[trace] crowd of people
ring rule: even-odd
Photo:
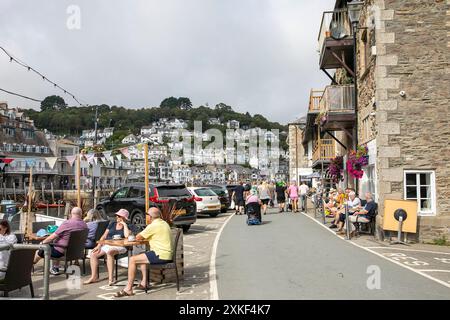
[[[307,196],[310,189],[305,181],[298,185],[294,180],[288,185],[285,181],[269,182],[264,180],[259,182],[251,184],[240,181],[237,187],[235,187],[232,195],[232,199],[234,202],[236,214],[239,215],[244,214],[245,209],[245,205],[251,202],[259,202],[261,206],[261,210],[264,215],[267,214],[268,207],[275,207],[275,203],[277,204],[279,212],[299,212],[299,210],[305,211],[307,207]]]
[[[60,274],[59,259],[64,256],[72,232],[86,229],[88,234],[85,245],[87,249],[93,248],[90,254],[91,275],[83,284],[88,285],[99,281],[98,267],[100,258],[106,255],[109,285],[114,286],[115,282],[113,277],[115,256],[127,252],[125,246],[114,246],[106,244],[102,244],[104,240],[129,239],[137,240],[141,242],[148,242],[150,250],[133,256],[129,259],[128,268],[128,284],[124,289],[116,293],[115,297],[121,297],[134,295],[133,289],[137,266],[139,266],[142,274],[142,279],[137,289],[146,290],[148,281],[146,269],[148,264],[162,264],[172,261],[173,257],[172,238],[171,228],[167,222],[162,219],[160,208],[151,207],[147,213],[150,217],[150,222],[145,229],[134,236],[130,230],[129,221],[129,212],[125,209],[121,209],[115,213],[116,220],[109,223],[99,242],[95,241],[96,232],[100,221],[102,221],[100,213],[95,210],[90,210],[83,219],[84,214],[81,208],[75,207],[71,210],[69,219],[65,220],[55,231],[43,240],[40,244],[49,244],[51,249],[50,255],[53,263],[50,273],[54,275]],[[0,244],[14,244],[18,242],[15,234],[11,232],[10,226],[7,220],[1,220],[0,225]],[[7,268],[10,254],[10,250],[1,250],[0,255],[0,279],[4,278]],[[35,255],[34,264],[38,263],[44,256],[44,250],[38,250]]]

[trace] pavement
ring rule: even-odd
[[[450,299],[450,248],[432,245],[415,244],[410,246],[394,245],[377,241],[371,236],[361,236],[350,241],[338,236],[311,213],[277,213],[277,209],[270,209],[267,215],[263,216],[263,224],[259,226],[246,226],[244,215],[235,216],[231,211],[214,218],[200,217],[184,237],[185,276],[178,293],[174,283],[154,285],[147,295],[142,291],[135,291],[136,296],[119,299],[124,300],[176,300],[238,299],[418,299]],[[73,300],[114,300],[113,295],[125,285],[127,277],[127,268],[119,268],[119,283],[111,287],[107,285],[106,268],[101,264],[101,282],[89,285],[81,284],[89,275],[67,281],[63,275],[50,277],[50,299]],[[43,284],[42,267],[38,265],[33,276],[36,295],[41,297]],[[29,298],[28,288],[10,293],[10,297]]]
[[[383,299],[450,299],[450,284],[445,282],[447,278],[434,278],[436,272],[429,269],[440,268],[442,274],[448,275],[450,269],[449,260],[436,260],[450,258],[450,250],[422,252],[412,248],[391,248],[370,240],[357,239],[358,242],[345,240],[313,218],[303,213],[279,213],[272,209],[263,219],[263,224],[259,226],[246,226],[245,216],[234,216],[224,229],[219,242],[216,259],[218,295],[219,299],[356,299],[360,300]],[[421,275],[417,269],[428,268]],[[364,241],[368,241],[370,249],[365,247]],[[420,262],[430,263],[422,266]],[[416,251],[404,251],[410,249]]]
[[[184,281],[180,282],[181,287],[180,292],[177,292],[175,283],[159,284],[154,284],[147,294],[143,291],[135,291],[135,296],[119,298],[121,300],[169,300],[205,300],[210,298],[210,291],[209,270],[213,244],[218,231],[225,221],[233,212],[229,212],[213,218],[199,216],[196,223],[192,225],[190,230],[183,236],[185,272]],[[95,284],[85,285],[81,283],[89,278],[89,263],[87,259],[87,275],[72,281],[70,277],[67,282],[64,275],[50,276],[50,298],[54,300],[114,300],[114,294],[126,285],[127,275],[127,269],[119,267],[119,282],[114,286],[108,286],[106,268],[101,262],[100,271],[101,281]],[[43,270],[41,262],[36,268],[33,279],[36,297],[43,296]],[[23,288],[22,290],[11,292],[9,297],[18,298],[30,298],[29,288]]]

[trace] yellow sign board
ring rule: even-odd
[[[407,213],[407,218],[403,222],[402,228],[402,232],[413,233],[417,233],[417,202],[409,200],[385,200],[384,206],[383,229],[393,231],[398,231],[399,221],[395,220],[394,213],[397,209],[404,209]]]

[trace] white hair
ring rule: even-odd
[[[148,212],[152,218],[159,218],[161,216],[161,212],[159,208],[155,207],[151,207],[153,208],[150,208]]]
[[[356,193],[354,191],[350,191],[352,192],[349,192],[349,196],[356,196]]]

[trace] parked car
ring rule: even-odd
[[[186,233],[192,224],[196,222],[196,205],[194,198],[184,184],[150,184],[149,189],[149,193],[150,207],[158,207],[162,209],[164,203],[171,201],[176,201],[175,209],[179,210],[179,214],[175,217],[173,222],[175,226],[183,228]],[[140,229],[144,227],[146,223],[145,206],[145,187],[143,183],[136,183],[123,186],[116,190],[110,198],[100,202],[96,207],[102,214],[103,218],[114,218],[114,213],[122,208],[127,209],[130,213],[130,223]]]
[[[223,213],[227,212],[228,208],[229,208],[231,203],[229,194],[227,189],[225,186],[217,185],[206,185],[206,187],[210,188],[213,192],[217,194],[221,203],[221,212]]]
[[[205,187],[190,187],[189,190],[194,197],[195,202],[197,207],[197,214],[207,214],[212,217],[216,217],[221,211],[221,203],[218,195],[214,191],[209,188]]]

